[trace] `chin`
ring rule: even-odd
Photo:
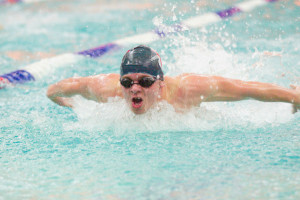
[[[139,109],[131,108],[131,109],[133,113],[138,115],[146,113],[147,110],[143,109]]]

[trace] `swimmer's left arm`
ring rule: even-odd
[[[261,101],[270,102],[285,102],[293,104],[295,108],[299,109],[300,105],[300,87],[295,87],[291,89],[285,88],[277,85],[266,83],[239,80],[227,78],[216,76],[209,76],[189,75],[181,79],[183,83],[181,87],[185,89],[185,99],[192,99],[194,105],[195,104],[203,102],[224,101],[237,101],[247,99],[253,99]]]
[[[211,95],[205,101],[234,101],[248,99],[250,98],[253,99],[266,102],[284,102],[293,104],[296,106],[300,106],[300,88],[297,89],[296,87],[293,89],[285,88],[274,84],[258,82],[250,81],[245,81],[239,80],[220,77],[215,76],[211,78],[210,82],[212,87],[211,90]]]

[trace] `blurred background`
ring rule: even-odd
[[[176,113],[166,102],[143,116],[134,116],[120,99],[114,99],[106,104],[96,103],[75,97],[77,104],[73,110],[55,105],[45,95],[49,85],[68,77],[95,75],[101,73],[119,73],[120,62],[125,52],[137,44],[132,43],[113,50],[98,58],[80,56],[77,61],[54,70],[35,81],[0,89],[0,199],[192,199],[299,199],[300,139],[299,113],[291,114],[291,105],[282,103],[265,103],[252,101],[207,103],[187,113]],[[194,16],[225,10],[245,1],[239,0],[163,0],[159,1],[139,0],[79,0],[75,1],[43,0],[12,1],[0,0],[0,75],[24,68],[30,64],[66,53],[74,53],[154,30],[164,30]],[[256,8],[248,12],[241,12],[212,24],[201,27],[174,33],[148,44],[161,55],[165,74],[172,76],[188,72],[273,83],[287,87],[291,84],[300,85],[300,0],[280,0]]]

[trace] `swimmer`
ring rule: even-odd
[[[162,66],[160,56],[152,49],[146,46],[141,45],[127,51],[122,60],[120,70],[120,74],[103,74],[87,77],[69,78],[49,86],[47,96],[55,103],[62,106],[72,107],[72,101],[71,97],[75,95],[80,95],[84,98],[98,102],[107,102],[110,97],[120,97],[125,99],[133,113],[138,114],[143,114],[153,107],[158,101],[166,101],[173,106],[176,111],[183,112],[201,104],[201,102],[228,101],[237,101],[247,99],[253,99],[266,102],[286,102],[292,104],[295,112],[300,108],[300,86],[292,86],[292,89],[284,88],[273,84],[232,79],[216,76],[207,76],[196,74],[182,74],[176,77],[164,76],[161,66]]]

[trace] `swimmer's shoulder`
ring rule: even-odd
[[[206,75],[204,75],[193,73],[184,73],[173,77],[169,76],[165,76],[165,82],[166,84],[175,85],[173,86],[177,85],[177,87],[179,87],[181,83],[182,84],[185,80],[189,80],[192,81],[196,79],[206,79],[210,77]]]
[[[188,96],[186,94],[190,92],[196,91],[201,87],[207,87],[207,83],[211,78],[210,76],[192,73],[185,73],[177,76],[171,77],[169,76],[165,76],[165,85],[166,87],[165,92],[168,99],[175,99],[180,98],[184,96]]]
[[[107,74],[100,74],[92,76],[89,76],[89,78],[93,79],[97,80],[95,79],[102,80],[110,80],[115,81],[113,80],[118,81],[119,81],[120,77],[120,75],[116,73],[109,73]]]
[[[205,78],[209,78],[210,76],[202,74],[190,73],[184,73],[177,76],[177,78],[181,80],[188,79],[192,79],[199,78],[197,79]]]
[[[93,93],[97,95],[101,95],[102,98],[105,97],[121,96],[121,87],[119,82],[120,76],[120,75],[115,73],[112,73],[108,74],[100,74],[87,77],[90,79],[89,83],[91,90],[92,88]]]
[[[176,76],[165,76],[164,78],[164,82],[168,89],[172,91],[173,93],[176,89],[177,90],[181,87],[182,81],[189,77],[191,77],[197,74],[187,73],[183,73],[185,74],[181,74]]]
[[[104,85],[108,85],[106,84],[113,85],[117,85],[118,81],[119,83],[120,75],[115,73],[114,73],[111,73],[107,74],[100,74],[86,77],[88,78],[91,85],[100,85],[98,86]]]
[[[176,101],[176,100],[179,95],[178,95],[180,88],[180,77],[178,76],[173,77],[169,76],[164,76],[164,84],[163,95],[163,99],[168,100],[166,101],[173,105]]]

